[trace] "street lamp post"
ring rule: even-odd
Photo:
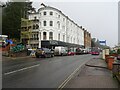
[[[39,37],[39,43],[38,41],[39,45],[38,47],[41,48],[41,34],[43,33],[40,32],[41,30],[40,29],[41,23],[39,23],[39,31],[38,33]],[[40,17],[39,15],[38,19],[40,20],[41,15]]]
[[[41,34],[40,30],[38,34],[39,36],[39,48],[41,48]]]

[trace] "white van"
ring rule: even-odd
[[[59,55],[64,56],[62,55],[67,55],[67,47],[60,46],[56,46],[58,47],[55,47],[54,51],[54,55]]]

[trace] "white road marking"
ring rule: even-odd
[[[14,73],[28,69],[36,67],[37,67],[41,64],[36,64],[38,65],[35,65],[28,67],[17,70],[5,73],[4,74],[4,75],[8,75]]]
[[[59,86],[57,90],[62,90],[65,86],[73,77],[80,69],[84,64],[88,62],[89,61],[87,61],[83,63],[74,71],[73,72],[73,73],[69,75],[67,79],[65,79],[63,83]]]

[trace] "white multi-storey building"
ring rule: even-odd
[[[65,15],[59,10],[55,8],[49,6],[45,6],[38,9],[38,12],[33,14],[33,13],[29,15],[29,20],[31,20],[35,19],[35,18],[39,20],[38,24],[39,26],[39,28],[33,30],[33,31],[39,33],[35,35],[38,35],[39,39],[39,47],[41,47],[41,42],[42,44],[42,46],[46,46],[48,47],[49,45],[47,44],[51,44],[50,46],[57,46],[55,45],[60,46],[58,45],[62,46],[66,45],[67,46],[75,47],[84,46],[84,31],[81,26],[78,25],[67,16]]]

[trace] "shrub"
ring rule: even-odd
[[[108,54],[116,54],[116,51],[114,50],[110,50],[110,53]]]
[[[117,54],[120,54],[120,47],[117,51]]]

